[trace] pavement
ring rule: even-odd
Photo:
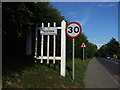
[[[106,69],[97,61],[95,57],[89,62],[85,76],[84,82],[85,84],[85,88],[118,88],[118,86],[119,88],[118,83]]]

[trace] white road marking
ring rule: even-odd
[[[115,64],[118,64],[116,61]]]
[[[106,60],[115,64],[117,64],[119,63],[109,60],[106,59]]]

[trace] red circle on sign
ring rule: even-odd
[[[69,23],[68,23],[65,30],[68,37],[72,38],[76,38],[76,37],[80,36],[81,32],[82,32],[82,28],[80,24],[76,22],[71,22]],[[75,36],[70,36],[67,31],[67,29],[70,24],[77,24],[79,26],[80,30],[79,34]]]

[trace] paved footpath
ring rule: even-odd
[[[115,80],[105,68],[95,59],[97,58],[93,58],[89,63],[87,69],[84,81],[85,85],[85,88],[118,88],[118,84],[116,80],[115,82]]]

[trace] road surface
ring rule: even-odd
[[[118,70],[119,66],[118,68],[118,64],[117,62],[119,61],[108,61],[107,59],[103,58],[96,58],[94,57],[90,62],[88,65],[88,66],[85,77],[84,81],[85,83],[85,87],[88,88],[119,88],[119,82],[118,84],[119,77],[118,79],[119,74]]]
[[[110,59],[110,60],[103,58],[97,58],[97,59],[100,63],[112,76],[114,78],[120,83],[120,69],[119,71],[120,68],[120,64],[119,66],[120,62],[120,61],[116,59]]]

